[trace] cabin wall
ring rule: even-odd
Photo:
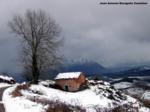
[[[77,91],[80,87],[80,83],[77,83],[75,80],[71,79],[67,79],[69,80],[62,79],[64,80],[56,80],[56,84],[60,86],[61,88],[67,91],[66,88],[67,86],[68,90],[69,91]]]
[[[78,79],[81,84],[85,83],[85,77],[82,73],[79,78],[80,79]]]
[[[79,90],[80,86],[85,83],[85,77],[82,73],[79,77],[80,78],[74,79],[60,79],[56,80],[56,84],[60,86],[63,90],[70,91],[75,91]]]

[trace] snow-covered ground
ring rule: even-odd
[[[142,97],[143,99],[150,100],[150,91],[146,91],[143,95]]]
[[[13,81],[15,80],[11,77],[6,76],[2,75],[0,75],[0,88],[12,86],[13,85],[8,82],[11,82],[13,79]]]
[[[129,82],[122,82],[118,83],[115,83],[113,86],[117,89],[123,89],[131,87],[133,84]]]
[[[4,75],[0,75],[0,79],[6,80],[8,81],[15,80],[11,77],[5,76]]]
[[[130,88],[125,91],[128,93],[128,94],[140,97],[141,96],[145,93],[145,90],[143,88],[133,87],[135,88]]]
[[[40,80],[39,83],[39,85],[42,85],[48,87],[55,84],[55,81],[49,80]]]
[[[41,85],[33,85],[29,87],[29,89],[22,90],[20,91],[23,96],[16,97],[12,97],[11,94],[11,92],[17,87],[15,86],[10,88],[5,91],[3,96],[3,100],[6,110],[6,112],[16,112],[45,112],[48,107],[48,105],[46,105],[34,102],[28,99],[31,99],[39,99],[43,99],[51,101],[60,101],[66,104],[76,106],[80,106],[85,109],[86,109],[87,112],[96,112],[95,107],[98,107],[102,109],[104,108],[111,109],[119,105],[127,104],[129,103],[133,103],[135,107],[138,107],[139,111],[140,112],[150,112],[150,110],[141,106],[141,104],[135,99],[131,97],[119,92],[119,91],[112,88],[111,87],[109,83],[101,81],[99,82],[90,81],[89,89],[87,89],[77,92],[67,92],[60,90],[52,88],[45,87]]]
[[[114,88],[119,89],[129,94],[130,95],[135,96],[142,99],[149,100],[150,100],[150,83],[142,81],[134,81],[132,82],[118,82],[113,84]],[[144,79],[145,78],[146,79],[147,78],[148,80],[149,76],[144,76],[146,77],[137,77],[140,79]],[[131,77],[134,78],[138,78],[136,77]]]
[[[0,75],[0,88],[7,87],[11,86],[15,84],[15,80],[11,77],[6,76],[2,75]]]
[[[0,83],[6,83],[11,84],[15,84],[15,80],[11,77],[8,76],[0,75]]]
[[[0,88],[7,87],[11,86],[11,84],[4,83],[0,83]]]
[[[98,104],[102,107],[107,107],[109,103],[110,104],[112,103],[111,100],[106,99],[105,97],[101,97],[101,101],[100,99],[100,96],[95,94],[95,92],[94,92],[90,89],[88,89],[78,92],[73,93],[61,91],[61,90],[54,89],[50,88],[45,88],[47,87],[33,85],[32,87],[31,85],[31,90],[34,90],[39,91],[39,90],[50,100],[59,100],[65,103],[75,105],[82,105],[84,107],[88,107],[92,105],[98,105]],[[27,95],[28,92],[26,91],[22,91],[23,93]]]
[[[3,95],[3,101],[5,109],[6,112],[15,112],[13,111],[18,112],[45,112],[45,111],[47,107],[41,104],[39,104],[35,102],[33,102],[27,99],[26,98],[25,96],[12,98],[11,94],[10,96],[11,92],[15,89],[15,85],[14,87],[9,88],[6,90],[5,91]]]

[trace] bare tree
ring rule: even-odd
[[[61,43],[61,39],[59,38],[60,30],[59,26],[58,25],[54,20],[43,11],[41,10],[35,11],[27,10],[25,14],[23,15],[15,15],[8,25],[13,33],[14,33],[19,37],[21,38],[22,46],[22,51],[23,57],[21,57],[23,60],[24,68],[25,72],[32,75],[33,79],[33,83],[38,83],[39,75],[44,71],[48,69],[46,68],[53,67],[58,63],[60,59],[58,55],[58,49]]]

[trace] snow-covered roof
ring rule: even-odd
[[[60,73],[54,78],[57,79],[70,79],[77,78],[83,73],[81,72],[69,72],[65,73]]]

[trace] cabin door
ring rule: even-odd
[[[69,86],[65,85],[65,90],[68,91],[68,87]]]

